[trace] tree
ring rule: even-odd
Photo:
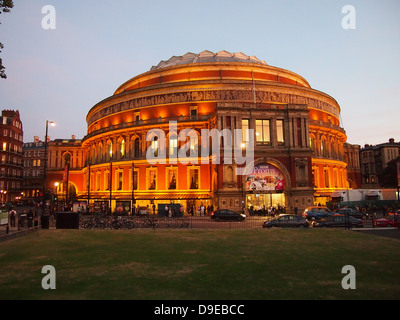
[[[13,0],[0,0],[0,14],[2,13],[6,13],[10,12],[11,8],[13,8],[14,4],[13,5]],[[3,65],[1,57],[0,60],[0,78],[4,78],[3,79],[7,78],[7,77],[4,71],[5,71],[5,67]],[[2,43],[0,43],[0,54],[1,52],[1,51],[4,47]]]
[[[396,157],[398,158],[392,160],[388,162],[386,167],[385,168],[379,176],[380,185],[381,187],[392,188],[397,188],[398,181],[397,180],[397,161],[400,161],[400,157]]]

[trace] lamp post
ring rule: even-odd
[[[45,197],[47,188],[46,188],[47,168],[47,156],[48,132],[48,128],[49,124],[54,127],[55,126],[55,122],[47,120],[46,121],[46,128],[45,137],[44,148],[45,146],[44,153],[44,162],[43,181],[43,192],[42,203],[43,207],[42,208],[44,213],[45,207]]]

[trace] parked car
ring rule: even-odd
[[[374,219],[374,226],[379,227],[400,227],[400,215],[391,215],[387,218]]]
[[[360,219],[366,218],[368,216],[367,213],[364,213],[356,210],[352,208],[342,208],[335,212],[338,214],[346,215],[347,214],[355,218]]]
[[[333,213],[330,209],[324,206],[311,206],[313,207],[308,207],[304,210],[303,215],[303,217],[310,221],[311,220],[319,220],[329,218]]]
[[[149,215],[149,208],[145,206],[140,206],[139,208],[138,206],[137,215],[141,216],[145,216]]]
[[[263,223],[263,228],[278,227],[290,228],[301,227],[299,228],[305,227],[305,228],[309,227],[309,222],[305,218],[295,215],[283,214],[271,220],[268,220]]]
[[[243,221],[246,217],[246,215],[235,212],[231,210],[225,209],[221,209],[223,210],[218,210],[214,212],[211,213],[211,219],[218,220],[224,220]]]
[[[400,215],[400,210],[397,210],[395,211],[387,213],[390,215]]]
[[[322,220],[316,221],[313,223],[313,227],[359,227],[359,228],[363,227],[363,220],[355,218],[351,216],[345,217],[347,216],[339,214],[335,214],[330,217]]]

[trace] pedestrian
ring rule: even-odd
[[[11,227],[15,227],[15,218],[17,214],[17,212],[13,209],[11,209],[9,213],[10,219]]]
[[[168,209],[168,217],[170,217],[171,219],[172,215],[172,210],[170,206]]]
[[[33,225],[33,213],[32,209],[30,209],[27,215],[28,221],[28,228],[31,228]]]

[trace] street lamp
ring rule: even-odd
[[[45,196],[47,188],[46,187],[47,166],[47,156],[48,132],[48,128],[49,124],[53,127],[55,126],[55,122],[47,120],[46,121],[46,127],[45,138],[44,147],[45,145],[44,154],[44,162],[43,181],[43,200],[42,198],[43,204],[43,211],[45,207]]]

